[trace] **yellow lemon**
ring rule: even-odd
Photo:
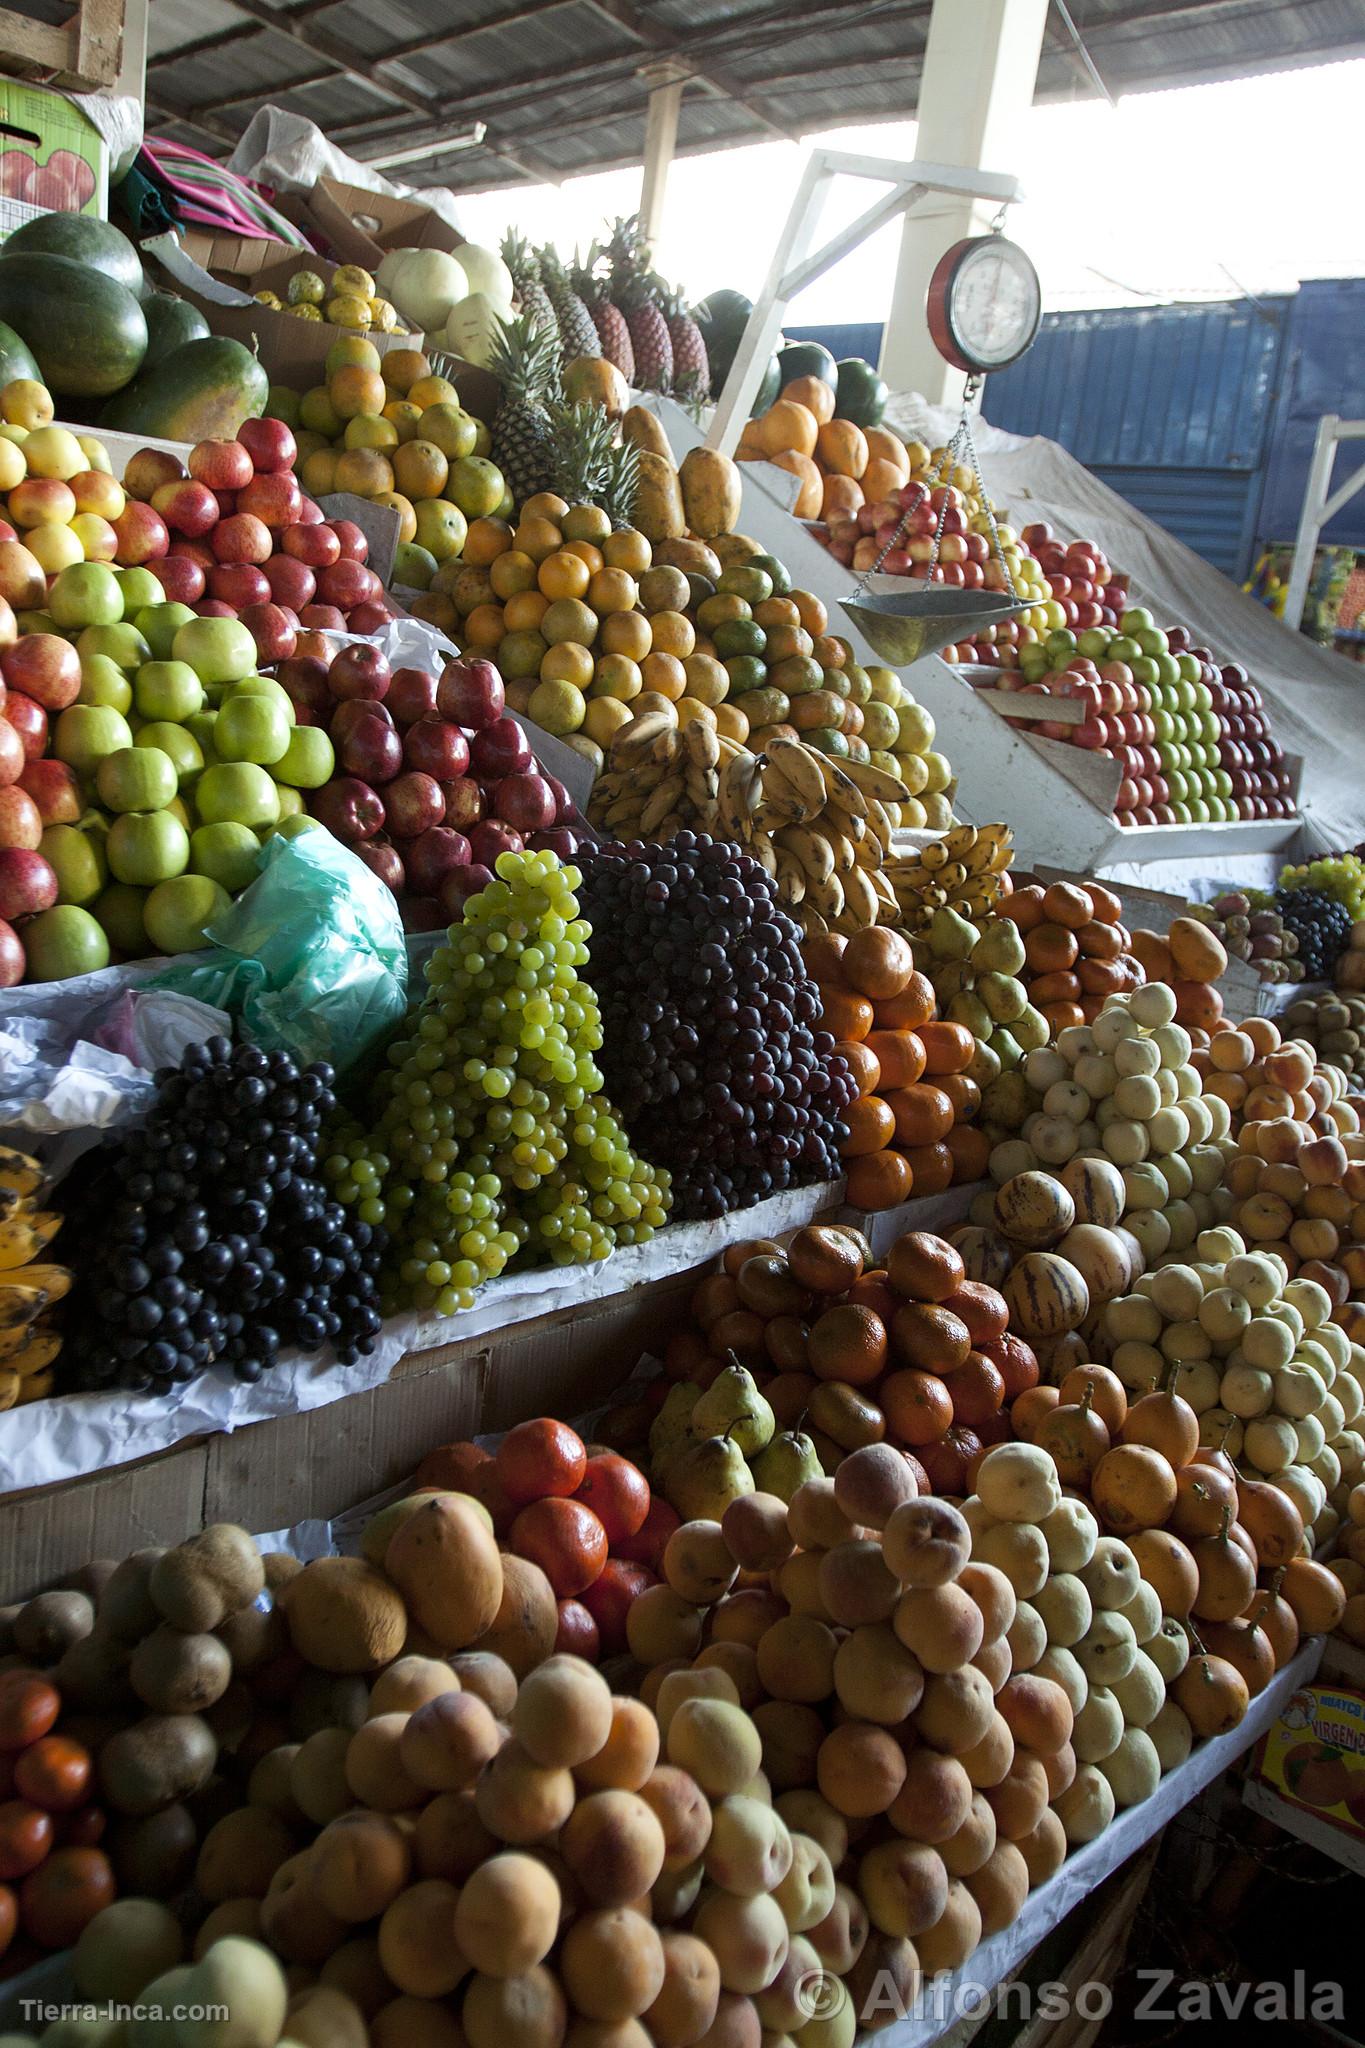
[[[333,297],[353,296],[368,302],[375,296],[376,286],[373,276],[362,267],[354,264],[343,264],[334,272],[330,287]]]

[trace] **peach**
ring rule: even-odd
[[[890,1727],[897,1726],[913,1712],[923,1694],[924,1670],[915,1656],[901,1643],[891,1626],[881,1622],[862,1625],[852,1630],[838,1645],[833,1666],[834,1690],[842,1707],[851,1715]]]
[[[1023,1854],[1014,1841],[1001,1840],[985,1863],[965,1880],[980,1913],[982,1937],[1002,1931],[1017,1919],[1030,1888],[1029,1868]]]
[[[874,2033],[911,2014],[922,1980],[917,1950],[909,1939],[871,1932],[858,1959],[846,1977],[847,1986],[860,2032]]]
[[[572,2007],[585,2018],[614,2022],[632,2019],[647,2011],[664,1987],[666,1973],[662,1941],[653,1924],[637,1911],[620,1907],[588,1913],[574,1920],[565,1935],[559,1956],[559,1973]]]
[[[794,1543],[788,1525],[788,1508],[777,1496],[761,1492],[740,1496],[729,1504],[721,1518],[720,1527],[730,1556],[742,1570],[756,1572],[771,1572],[780,1568],[792,1554]]]
[[[906,1761],[901,1745],[887,1729],[852,1719],[829,1731],[817,1755],[817,1781],[820,1792],[836,1810],[850,1818],[868,1818],[888,1811],[905,1781]]]
[[[364,2015],[349,1997],[334,1987],[311,1986],[291,1999],[287,2014],[288,2040],[300,2048],[370,2048],[370,2035]]]
[[[578,2018],[572,2022],[565,2037],[565,2048],[651,2048],[650,2035],[636,2018],[614,2023]]]
[[[846,1542],[825,1552],[818,1565],[818,1590],[830,1618],[838,1626],[852,1628],[889,1619],[895,1607],[900,1588],[884,1560],[880,1541],[867,1539]]]
[[[991,1565],[974,1560],[963,1568],[957,1582],[960,1589],[969,1595],[983,1614],[983,1641],[989,1643],[1002,1639],[1013,1624],[1017,1601],[1013,1586],[1003,1572]]]
[[[803,1936],[790,1937],[786,1958],[769,1985],[756,1995],[755,2002],[767,2036],[773,2033],[796,2033],[810,2018],[810,2008],[807,2002],[811,1982],[818,1979],[822,1966],[816,1950]]]
[[[711,1643],[731,1641],[743,1643],[755,1648],[764,1633],[776,1621],[786,1617],[786,1604],[776,1592],[768,1588],[752,1586],[730,1595],[712,1610],[709,1618]]]
[[[927,1589],[941,1587],[957,1579],[971,1558],[971,1533],[961,1513],[947,1501],[928,1496],[906,1498],[886,1523],[883,1536],[887,1566],[903,1586]]]
[[[1015,1756],[1015,1741],[1008,1724],[997,1710],[981,1740],[962,1755],[960,1759],[973,1788],[988,1789],[1000,1783],[1009,1771]]]
[[[354,1924],[372,1920],[383,1914],[409,1882],[412,1858],[407,1837],[397,1823],[385,1815],[360,1811],[342,1815],[322,1831],[312,1848],[312,1879],[322,1904],[340,1920]]]
[[[796,1489],[788,1506],[788,1529],[794,1541],[804,1549],[820,1549],[831,1548],[854,1537],[859,1526],[840,1507],[836,1497],[834,1480],[826,1475],[805,1481]]]
[[[694,1604],[684,1599],[669,1585],[661,1583],[646,1588],[632,1600],[627,1613],[626,1626],[628,1646],[632,1655],[642,1664],[652,1666],[674,1658],[691,1658],[701,1646],[704,1619]]]
[[[475,1808],[489,1831],[505,1842],[522,1847],[546,1839],[562,1826],[575,1805],[576,1789],[570,1772],[566,1768],[537,1765],[518,1741],[507,1742],[481,1773],[475,1788]]]
[[[466,2037],[459,2023],[447,2006],[438,2001],[421,1999],[405,1994],[391,2000],[370,2017],[370,2048],[466,2048]]]
[[[340,1946],[348,1931],[346,1925],[324,1906],[312,1881],[311,1858],[305,1853],[291,1858],[277,1869],[265,1898],[259,1905],[262,1939],[288,1962],[315,1967]]]
[[[718,1999],[716,2016],[696,2048],[759,2048],[762,2040],[762,2026],[752,2000],[745,1996],[722,1988]]]
[[[625,1906],[648,1892],[663,1870],[666,1848],[664,1829],[650,1804],[633,1792],[608,1788],[581,1799],[560,1830],[558,1849],[586,1899],[599,1906]]]
[[[458,1792],[440,1793],[431,1799],[419,1815],[412,1836],[414,1863],[419,1874],[426,1878],[442,1878],[461,1885],[476,1867],[499,1848],[498,1839],[489,1831],[478,1814],[473,1790]]]
[[[406,1655],[399,1658],[375,1679],[370,1692],[369,1717],[391,1712],[412,1713],[428,1701],[441,1695],[459,1693],[460,1683],[447,1661],[422,1656]]]
[[[829,1908],[823,1918],[803,1930],[826,1970],[842,1976],[852,1968],[866,1943],[869,1931],[868,1911],[861,1897],[849,1885],[831,1880]]]
[[[704,1856],[704,1871],[709,1882],[737,1896],[746,1897],[773,1891],[788,1874],[795,1855],[790,1833],[783,1819],[766,1802],[744,1795],[732,1795],[714,1806],[712,1831]]]
[[[986,1790],[986,1797],[995,1815],[998,1839],[1015,1843],[1035,1828],[1048,1803],[1047,1777],[1041,1761],[1035,1756],[1021,1752],[1014,1757],[1005,1776]]]
[[[723,1666],[702,1666],[698,1663],[667,1671],[661,1679],[652,1704],[664,1746],[674,1713],[688,1700],[709,1699],[739,1706],[738,1689]]]
[[[290,1770],[300,1744],[282,1744],[263,1754],[253,1766],[247,1785],[247,1802],[250,1806],[275,1813],[289,1825],[298,1826],[304,1818],[293,1797],[290,1787]]]
[[[521,1975],[546,1958],[558,1935],[562,1900],[556,1879],[544,1863],[530,1856],[510,1851],[493,1857],[470,1876],[458,1898],[454,1916],[454,1936],[471,1967],[488,1976],[508,1977]]]
[[[841,1864],[848,1852],[849,1831],[846,1821],[818,1792],[808,1788],[793,1788],[779,1793],[774,1804],[794,1836],[794,1854],[799,1857],[803,1853],[799,1837],[805,1836],[822,1848],[833,1866]]]
[[[244,1897],[264,1899],[276,1871],[296,1852],[294,1835],[277,1814],[246,1807],[225,1814],[208,1832],[201,1845],[195,1871],[195,1887],[210,1905]]]
[[[738,1566],[718,1520],[697,1520],[684,1523],[670,1535],[664,1550],[661,1567],[664,1579],[682,1599],[703,1607],[712,1605],[730,1591],[737,1576]]]
[[[764,1701],[754,1709],[752,1718],[761,1738],[764,1770],[779,1791],[813,1783],[816,1757],[825,1735],[824,1722],[812,1707],[799,1703],[778,1699]]]
[[[290,1764],[289,1787],[294,1802],[301,1814],[320,1827],[344,1812],[353,1804],[353,1796],[346,1777],[346,1758],[351,1738],[350,1733],[343,1728],[324,1728],[311,1735],[299,1747]]]
[[[730,1681],[737,1703],[750,1712],[765,1697],[758,1671],[756,1651],[747,1644],[723,1641],[711,1643],[700,1652],[694,1662],[693,1669],[699,1671],[715,1669],[723,1672]]]
[[[899,1838],[878,1845],[862,1856],[859,1866],[858,1888],[873,1924],[884,1933],[916,1939],[939,1920],[948,1905],[949,1879],[937,1849]]]
[[[735,1705],[717,1699],[689,1699],[676,1711],[670,1724],[666,1742],[668,1761],[690,1773],[712,1798],[743,1790],[762,1765],[761,1738],[751,1718]]]
[[[764,1633],[757,1645],[759,1677],[772,1699],[814,1704],[828,1698],[833,1686],[833,1669],[838,1640],[829,1626],[814,1616],[793,1614],[775,1622]]]
[[[762,1895],[739,1899],[722,1890],[707,1888],[702,1891],[693,1919],[693,1932],[710,1946],[717,1960],[723,1987],[753,1995],[770,1983],[786,1957],[789,1939],[787,1924],[777,1899]]]
[[[508,2048],[508,2042],[515,2042],[518,2048],[561,2048],[567,2024],[567,2008],[558,1977],[542,1964],[520,1976],[503,1979],[476,1973],[465,1991],[460,2019],[469,2048]]]
[[[1055,1812],[1049,1806],[1043,1813],[1034,1829],[1015,1842],[1027,1868],[1030,1889],[1035,1888],[1056,1873],[1066,1858],[1068,1846],[1065,1828]]]
[[[488,1651],[468,1650],[450,1657],[450,1664],[464,1691],[481,1699],[497,1719],[506,1720],[510,1715],[517,1696],[517,1676],[500,1656]]]
[[[373,1935],[355,1937],[344,1943],[324,1962],[319,1973],[319,1982],[341,1990],[352,1999],[373,2025],[374,2017],[393,1999],[393,1987],[380,1964],[377,1941]]]
[[[950,1876],[957,1878],[968,1876],[981,1867],[994,1851],[997,1837],[996,1821],[993,1810],[982,1792],[974,1790],[968,1815],[954,1835],[940,1846],[940,1853]]]
[[[1078,1761],[1071,1742],[1067,1741],[1054,1753],[1021,1751],[1038,1755],[1047,1776],[1050,1802],[1054,1800],[1073,1782],[1078,1766]]]
[[[612,1702],[609,1687],[599,1672],[580,1658],[558,1654],[523,1676],[511,1718],[512,1732],[534,1763],[546,1767],[573,1769],[596,1754],[607,1740],[612,1728]]]
[[[376,1811],[395,1812],[410,1809],[424,1802],[426,1789],[403,1768],[400,1750],[401,1739],[409,1717],[406,1713],[393,1712],[375,1716],[351,1737],[346,1758],[346,1780],[356,1800]]]
[[[981,1646],[984,1628],[983,1614],[971,1596],[952,1583],[932,1588],[911,1588],[901,1593],[895,1607],[892,1624],[896,1636],[927,1673],[940,1674],[956,1671],[968,1665]]]
[[[606,1739],[593,1755],[574,1768],[578,1785],[596,1789],[614,1788],[638,1792],[657,1764],[660,1740],[658,1723],[653,1715],[634,1697],[617,1695],[611,1698],[611,1725]]]
[[[716,2019],[721,1989],[718,1963],[708,1946],[695,1935],[670,1928],[660,1933],[664,1964],[664,1980],[658,1995],[642,2017],[649,2037],[661,2048],[693,2048]]]
[[[916,1948],[922,1970],[928,1975],[955,1969],[964,1964],[979,1945],[982,1935],[982,1917],[975,1899],[964,1883],[955,1879],[951,1884],[943,1913],[933,1926],[916,1937]]]
[[[712,1811],[705,1794],[688,1772],[669,1764],[657,1766],[640,1788],[639,1796],[653,1811],[660,1824],[664,1839],[663,1871],[673,1873],[685,1870],[701,1857],[708,1841],[712,1826]]]
[[[1012,1673],[1013,1661],[1009,1644],[1003,1640],[987,1644],[983,1643],[970,1661],[986,1677],[992,1688],[993,1693],[997,1693]]]
[[[916,1716],[916,1728],[922,1740],[943,1753],[960,1756],[974,1747],[989,1730],[995,1710],[990,1684],[981,1672],[969,1665],[953,1672],[932,1674],[926,1678],[925,1691]]]
[[[237,1936],[257,1941],[261,1940],[261,1903],[259,1899],[243,1897],[222,1902],[207,1914],[195,1936],[193,1959],[198,1961],[214,1941],[229,1936]]]
[[[1056,1752],[1069,1741],[1073,1720],[1071,1704],[1061,1687],[1049,1679],[1023,1674],[1010,1679],[998,1695],[999,1710],[1008,1724],[1017,1745],[1045,1755]]]
[[[886,1816],[898,1833],[924,1845],[936,1846],[954,1836],[972,1810],[972,1784],[962,1761],[921,1746],[907,1755],[904,1783]]]
[[[501,1601],[491,1623],[477,1638],[470,1654],[495,1656],[507,1666],[514,1679],[524,1677],[553,1653],[558,1631],[558,1609],[554,1590],[544,1571],[532,1561],[503,1552]],[[510,1702],[499,1714],[510,1712]]]
[[[417,1708],[406,1721],[398,1743],[399,1764],[408,1778],[427,1791],[461,1791],[473,1785],[484,1765],[491,1761],[502,1745],[504,1735],[487,1704],[472,1691],[454,1691],[438,1695]]]
[[[900,1450],[887,1443],[870,1443],[845,1455],[834,1476],[833,1492],[836,1505],[852,1523],[885,1531],[897,1512],[918,1497],[915,1473]]]
[[[460,1895],[454,1885],[440,1879],[423,1879],[400,1894],[385,1911],[378,1926],[379,1958],[389,1977],[398,1989],[426,1999],[448,1996],[469,1972],[470,1964],[454,1938],[454,1918]]]

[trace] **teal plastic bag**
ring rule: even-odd
[[[407,1005],[408,957],[397,903],[387,886],[326,830],[319,828],[290,837],[272,835],[261,851],[261,874],[206,933],[211,949],[186,957],[153,984],[198,997],[237,1016],[253,1041],[267,1050],[285,1049],[303,1061],[326,1060],[344,1077],[401,1020]]]

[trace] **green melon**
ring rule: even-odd
[[[142,303],[148,329],[148,347],[142,368],[149,368],[185,343],[208,337],[210,330],[202,313],[187,301],[168,293],[153,290]]]

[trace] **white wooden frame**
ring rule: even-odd
[[[888,222],[936,191],[1006,204],[1019,199],[1022,188],[1014,176],[914,160],[906,163],[820,149],[810,153],[759,297],[748,322],[706,435],[706,447],[725,453],[733,453],[779,335],[790,300]],[[850,176],[890,185],[892,189],[813,252],[810,246],[828,187],[837,176]]]
[[[1350,420],[1328,413],[1319,420],[1294,550],[1282,622],[1295,632],[1299,629],[1315,555],[1322,528],[1355,496],[1365,488],[1365,463],[1355,470],[1332,492],[1330,485],[1338,447],[1343,442],[1365,439],[1365,420]]]

